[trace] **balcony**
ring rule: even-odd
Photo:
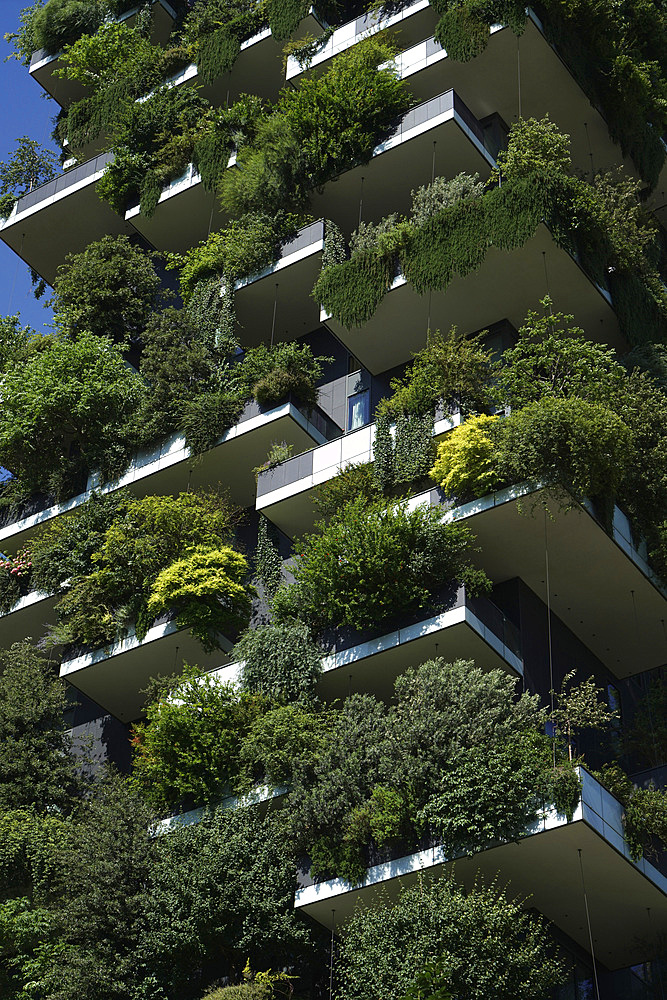
[[[452,87],[459,93],[478,120],[497,112],[509,125],[518,118],[543,117],[545,110],[560,129],[571,136],[573,164],[586,174],[624,164],[631,173],[635,171],[631,162],[624,162],[620,147],[611,140],[606,120],[592,105],[553,46],[547,41],[540,19],[529,9],[525,32],[517,39],[509,27],[493,26],[486,52],[466,63],[448,60],[445,51],[437,60],[435,71],[411,75],[410,82],[416,96],[427,99],[444,87]],[[295,58],[288,60],[287,79],[295,83],[302,75],[325,72],[334,55],[350,47],[371,33],[394,24],[399,28],[399,44],[406,49],[414,46],[415,52],[411,57],[404,51],[398,60],[417,58],[418,43],[424,43],[433,32],[436,19],[418,2],[405,9],[401,14],[378,23],[360,18],[337,29],[308,69],[301,70]],[[430,39],[430,49],[423,53],[435,56],[437,43]]]
[[[395,679],[409,667],[437,656],[451,662],[457,659],[471,659],[482,669],[501,669],[515,676],[523,677],[520,632],[487,597],[468,597],[462,586],[434,602],[439,611],[427,614],[422,610],[402,621],[400,627],[381,633],[377,628],[370,637],[348,630],[324,639],[333,651],[322,660],[323,673],[318,685],[318,694],[327,701],[344,698],[353,690],[369,692],[386,701],[392,699]]]
[[[261,815],[266,813],[276,799],[282,798],[288,791],[287,786],[272,786],[264,785],[253,788],[250,792],[243,795],[230,795],[226,797],[216,806],[208,807],[213,809],[217,808],[227,811],[252,805],[258,807]],[[207,807],[199,807],[188,811],[170,816],[158,822],[155,827],[155,834],[159,836],[170,833],[175,829],[184,826],[188,826],[199,823],[206,814]]]
[[[491,246],[481,267],[463,277],[455,276],[445,290],[420,297],[402,274],[398,275],[371,318],[363,327],[349,330],[322,310],[319,318],[374,375],[405,361],[425,345],[427,329],[447,331],[453,325],[462,330],[481,330],[491,325],[502,315],[518,329],[529,310],[534,309],[543,296],[550,293],[554,309],[574,314],[577,325],[583,327],[589,338],[624,352],[627,348],[608,292],[593,282],[570,254],[555,243],[546,225],[541,223],[535,235],[520,248],[509,252]]]
[[[383,30],[392,29],[392,34],[397,34],[401,45],[410,46],[426,38],[432,33],[437,21],[437,17],[427,0],[418,0],[397,12],[380,19],[376,13],[364,14],[336,29],[323,47],[313,58],[308,68],[302,69],[294,56],[288,56],[286,71],[286,81],[296,84],[303,75],[318,75],[329,69],[333,58],[362,40]]]
[[[143,710],[146,689],[150,679],[175,673],[182,669],[185,663],[196,664],[205,669],[218,666],[232,647],[232,641],[226,637],[219,638],[222,649],[206,654],[197,639],[187,630],[180,629],[167,615],[153,625],[141,641],[134,633],[114,643],[62,660],[60,667],[60,676],[122,722],[126,723],[138,719]]]
[[[379,898],[396,898],[401,886],[413,885],[420,877],[435,878],[451,867],[456,881],[470,888],[480,874],[487,884],[498,876],[510,895],[522,897],[575,940],[587,952],[590,947],[581,869],[583,864],[591,926],[597,959],[611,970],[626,967],[642,959],[647,940],[657,942],[667,931],[667,878],[647,860],[632,862],[623,833],[621,804],[582,767],[582,798],[571,823],[548,807],[540,821],[517,842],[503,844],[455,860],[446,856],[441,848],[435,847],[369,868],[361,886],[352,886],[341,879],[305,886],[296,892],[295,907],[330,929],[332,908],[336,910],[336,925],[340,928],[350,917],[356,906],[371,906]]]
[[[18,642],[29,636],[36,641],[43,638],[47,624],[52,617],[55,600],[55,596],[35,591],[31,591],[19,599],[8,612],[0,614],[0,647],[7,650],[13,643]]]
[[[114,154],[106,152],[70,169],[20,198],[8,219],[0,221],[0,238],[52,286],[58,266],[64,262],[67,253],[80,253],[92,242],[106,235],[132,234],[135,230],[98,197],[96,185]]]
[[[333,219],[348,236],[356,227],[360,219],[378,221],[390,211],[406,214],[410,211],[412,190],[431,181],[435,154],[435,171],[438,175],[453,176],[461,172],[480,174],[486,180],[495,164],[497,149],[493,148],[483,127],[454,90],[449,90],[411,109],[397,121],[390,137],[376,147],[369,162],[347,171],[326,185],[322,193],[312,197],[312,209],[315,215]]]
[[[55,71],[62,68],[60,53],[50,55],[41,50],[36,50],[32,55],[29,70],[30,74],[41,86],[61,107],[66,108],[86,95],[86,89],[79,83],[56,77]],[[150,39],[152,43],[162,45],[167,43],[176,14],[167,0],[152,0],[152,23]],[[132,26],[143,4],[138,4],[119,16],[118,21],[126,21]]]
[[[269,410],[252,401],[247,404],[238,422],[221,436],[217,445],[200,456],[192,456],[182,435],[173,435],[160,445],[138,453],[126,473],[116,481],[100,486],[96,473],[89,476],[85,491],[59,504],[30,513],[19,520],[0,527],[0,543],[10,544],[12,549],[18,548],[43,524],[62,514],[70,512],[88,500],[93,491],[107,493],[126,486],[137,496],[152,494],[175,494],[181,491],[221,483],[228,489],[231,501],[242,507],[250,506],[255,495],[254,463],[257,467],[265,460],[271,444],[277,440],[292,444],[296,451],[339,435],[341,431],[333,421],[317,407],[308,415],[301,409],[299,402],[291,398]]]
[[[551,610],[616,676],[622,678],[662,665],[665,661],[664,621],[667,609],[667,590],[648,565],[633,539],[627,517],[616,507],[610,536],[590,510],[578,505],[566,512],[560,510],[553,492],[532,483],[524,483],[446,511],[446,520],[465,520],[474,533],[481,551],[473,557],[476,564],[483,567],[495,585],[518,576]],[[443,502],[438,489],[411,499],[410,504]],[[546,559],[548,555],[549,593],[546,588]],[[550,505],[549,515],[543,510],[543,501]]]
[[[253,346],[271,339],[275,309],[274,340],[293,340],[319,327],[319,310],[310,294],[321,267],[321,257],[324,246],[324,221],[319,220],[299,230],[295,237],[284,244],[277,261],[259,273],[235,282],[235,307],[237,319],[237,333],[243,346]]]
[[[316,517],[313,498],[318,486],[332,478],[346,466],[374,461],[375,422],[348,433],[335,440],[282,462],[278,467],[260,473],[257,480],[256,509],[262,512],[290,538],[310,530]],[[461,422],[460,413],[451,415],[437,414],[432,435],[436,440]]]
[[[200,176],[193,164],[189,164],[183,174],[173,180],[162,190],[156,210],[152,216],[146,217],[141,211],[139,203],[131,205],[125,213],[125,222],[133,226],[152,245],[164,252],[183,253],[206,238],[207,234],[223,227],[229,219],[221,210],[217,193],[206,190],[202,184]],[[228,169],[232,167],[234,160],[233,156],[229,162]]]

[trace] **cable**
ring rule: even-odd
[[[590,946],[596,1000],[600,1000],[599,986],[598,981],[596,963],[590,918],[584,875],[582,855],[582,850],[578,849],[579,860],[585,908],[586,917]]]

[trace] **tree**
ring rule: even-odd
[[[56,168],[57,160],[55,154],[27,136],[17,139],[17,146],[6,161],[0,162],[0,215],[7,217],[10,213],[16,199],[30,191],[35,187],[53,178],[57,172]]]
[[[105,480],[122,470],[132,450],[132,435],[127,423],[136,411],[144,390],[140,378],[125,363],[119,349],[107,340],[84,333],[75,342],[49,337],[40,338],[38,349],[23,363],[15,363],[5,371],[0,391],[2,402],[0,414],[0,464],[11,471],[24,495],[40,491],[62,496],[83,471],[97,469]]]
[[[554,700],[554,708],[549,715],[556,731],[567,745],[569,760],[573,760],[575,755],[574,751],[578,735],[584,730],[588,729],[602,731],[608,729],[618,717],[616,711],[609,708],[603,697],[603,689],[597,687],[593,676],[575,685],[574,681],[577,676],[577,670],[571,670],[563,679],[560,690],[551,692]]]
[[[402,890],[396,902],[391,904],[385,898],[372,908],[357,908],[348,922],[340,944],[340,1000],[388,1000],[406,995],[415,996],[413,987],[418,983],[421,990],[416,996],[441,996],[447,992],[467,1000],[541,1000],[563,981],[563,967],[553,956],[553,944],[542,920],[525,911],[521,900],[507,898],[497,884],[485,885],[478,883],[467,893],[446,877],[431,881],[421,877],[417,885]]]
[[[81,253],[67,255],[63,264],[59,266],[54,283],[55,294],[52,303],[58,324],[65,335],[74,339],[87,331],[101,337],[106,337],[124,346],[139,341],[151,315],[160,305],[159,293],[161,282],[154,265],[154,255],[133,244],[127,236],[107,236],[86,247]]]
[[[613,407],[627,393],[627,371],[615,358],[614,351],[587,339],[582,329],[573,325],[574,316],[552,311],[552,302],[548,295],[540,301],[543,313],[529,311],[520,329],[517,343],[505,351],[495,367],[496,381],[495,394],[499,404],[519,408],[547,397],[576,398]]]
[[[446,496],[455,498],[461,502],[483,496],[497,488],[499,482],[495,441],[489,431],[493,429],[498,417],[483,415],[472,416],[448,433],[438,445],[436,460],[428,475],[444,490]]]
[[[72,744],[63,719],[66,703],[64,684],[55,675],[52,665],[26,640],[0,652],[0,810],[28,808],[43,812],[50,810],[66,812],[72,808],[74,797],[81,786],[72,750]]]

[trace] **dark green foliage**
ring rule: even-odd
[[[79,642],[100,644],[114,640],[133,624],[138,638],[143,637],[153,620],[147,608],[154,584],[161,572],[199,547],[210,551],[225,547],[230,540],[235,514],[223,498],[217,495],[189,492],[177,496],[149,496],[140,499],[128,498],[120,517],[116,517],[107,529],[102,543],[93,554],[87,574],[76,576],[57,606],[59,620],[53,631],[53,639],[64,643]]]
[[[382,495],[375,478],[375,468],[377,464],[377,446],[375,463],[363,463],[344,466],[333,478],[327,480],[318,487],[313,502],[319,516],[325,520],[335,514],[343,507],[360,497],[364,498],[369,504],[380,500]]]
[[[638,861],[644,856],[651,857],[659,857],[657,846],[663,850],[667,842],[667,794],[664,789],[656,788],[652,781],[646,788],[638,787],[616,764],[603,766],[595,775],[624,806],[623,823],[625,837],[633,860]],[[656,845],[654,838],[660,842]]]
[[[46,4],[37,13],[32,21],[33,42],[34,48],[42,48],[52,55],[57,52],[66,44],[71,43],[84,34],[94,33],[108,14],[114,13],[119,5],[111,0],[47,0]]]
[[[276,701],[284,702],[303,701],[311,698],[321,673],[323,650],[313,639],[307,626],[298,620],[259,626],[248,630],[241,636],[234,649],[235,659],[243,661],[242,685],[248,692],[264,695]]]
[[[496,882],[488,886],[478,882],[468,893],[446,878],[433,881],[420,877],[418,884],[403,890],[395,902],[380,899],[378,906],[356,910],[347,926],[341,945],[341,999],[346,1000],[374,1000],[378,997],[401,997],[406,994],[413,1000],[449,995],[474,1000],[543,1000],[564,979],[564,969],[553,956],[553,943],[542,920],[526,911],[520,899],[508,899]]]
[[[586,338],[582,329],[573,325],[574,316],[551,312],[551,299],[547,297],[541,302],[543,313],[529,312],[521,328],[516,345],[507,349],[495,367],[495,382],[494,393],[499,403],[518,408],[546,397],[563,398],[576,398],[605,405],[613,404],[626,393],[627,373],[615,357],[613,351]]]
[[[250,0],[235,2],[228,0],[200,0],[194,4],[185,21],[184,28],[185,37],[196,45],[196,60],[199,74],[203,84],[209,84],[223,74],[230,72],[239,53],[241,43],[257,31],[265,21],[263,6]]]
[[[2,411],[0,415],[0,464],[12,472],[23,495],[41,491],[60,497],[77,486],[77,478],[90,469],[99,470],[102,479],[107,480],[121,472],[131,454],[133,439],[130,423],[139,405],[144,391],[141,380],[125,363],[119,349],[108,340],[83,332],[75,342],[49,337],[41,338],[38,350],[23,364],[15,364],[4,372]]]
[[[393,55],[392,47],[377,37],[371,37],[340,54],[322,77],[303,78],[295,89],[285,88],[273,109],[258,122],[255,135],[239,152],[237,160],[240,169],[228,172],[223,181],[222,202],[227,210],[238,215],[249,212],[274,212],[280,209],[305,207],[311,192],[344,170],[368,159],[374,147],[387,132],[396,116],[407,109],[409,102],[406,87],[391,68],[378,68]]]
[[[138,417],[141,436],[146,442],[157,440],[184,427],[189,446],[196,442],[195,452],[204,451],[240,416],[241,402],[226,413],[222,406],[211,422],[211,431],[201,447],[201,436],[193,432],[193,425],[199,418],[198,414],[220,391],[225,374],[225,355],[215,348],[214,337],[197,325],[188,311],[169,308],[152,316],[142,336],[143,347],[140,370],[147,389],[144,403]]]
[[[54,667],[26,641],[0,652],[0,810],[28,808],[41,812],[52,810],[67,812],[72,808],[75,796],[81,789],[72,753],[71,739],[65,728],[63,716],[66,706],[64,683],[56,679]]]
[[[309,0],[266,0],[266,10],[270,28],[275,39],[279,41],[283,41],[289,38],[297,28],[302,18],[306,16],[310,7]]]
[[[363,497],[353,501],[325,522],[316,525],[318,532],[304,537],[295,571],[297,599],[301,617],[318,630],[345,625],[361,628],[383,624],[406,612],[430,605],[433,591],[456,580],[468,583],[473,590],[485,590],[488,584],[485,574],[472,568],[469,558],[474,539],[467,527],[460,524],[443,524],[439,510],[421,506],[409,513],[402,504],[388,505],[382,502],[369,505]]]
[[[430,413],[420,416],[410,413],[397,415],[395,425],[394,456],[394,480],[396,485],[412,483],[426,476],[433,462],[434,448],[432,441],[433,427],[433,417]]]
[[[243,358],[242,366],[236,368],[233,373],[237,383],[248,397],[253,396],[260,405],[270,407],[282,401],[292,392],[306,409],[310,410],[316,405],[318,396],[316,385],[323,372],[323,364],[331,359],[323,357],[314,357],[308,345],[292,341],[280,343],[272,347],[263,344],[257,347],[248,349]]]
[[[468,413],[477,412],[484,409],[490,402],[491,352],[483,346],[483,333],[472,336],[458,333],[454,327],[448,334],[430,333],[425,347],[416,354],[403,377],[391,380],[392,396],[380,403],[381,410],[394,414],[431,415],[438,404],[446,411]]]
[[[147,929],[141,948],[170,996],[192,996],[197,986],[211,979],[211,971],[225,972],[238,982],[247,961],[255,968],[266,966],[275,968],[292,967],[297,974],[302,971],[301,962],[313,959],[313,933],[293,910],[295,868],[290,841],[286,836],[279,812],[271,812],[262,820],[253,807],[229,812],[219,809],[206,815],[201,823],[178,829],[168,836],[160,838],[157,846],[159,858],[150,880],[151,901],[146,910]]]
[[[562,399],[547,396],[535,403],[530,403],[493,426],[498,433],[498,470],[501,481],[513,484],[528,478],[562,486],[576,499],[595,498],[612,503],[631,474],[630,457],[631,433],[619,415],[606,406],[576,398]]]
[[[58,324],[65,335],[74,339],[85,331],[108,338],[122,345],[140,340],[149,319],[160,303],[160,279],[155,269],[152,255],[131,243],[127,236],[106,236],[91,244],[81,253],[68,255],[64,264],[59,267],[54,284],[55,295],[53,305]]]
[[[264,598],[269,602],[273,599],[282,579],[282,560],[275,535],[275,529],[265,516],[260,514],[257,535],[257,543],[254,562],[255,566],[255,577],[262,586]]]
[[[47,593],[58,592],[68,580],[89,573],[92,563],[92,556],[103,544],[106,532],[114,520],[122,517],[125,512],[128,495],[123,489],[109,494],[93,493],[88,501],[71,513],[55,519],[31,540],[32,575],[31,580],[34,589]]]
[[[396,238],[379,243],[375,250],[361,250],[348,261],[323,269],[312,294],[332,315],[350,329],[368,321],[385,294],[398,267],[419,294],[445,290],[455,276],[464,277],[482,264],[490,247],[511,251],[524,245],[544,220],[550,227],[555,240],[571,253],[577,253],[594,280],[605,281],[610,267],[614,269],[610,286],[613,303],[619,303],[619,320],[624,334],[631,342],[663,339],[667,314],[667,298],[653,262],[653,232],[642,219],[635,183],[610,175],[601,175],[591,184],[570,175],[567,138],[557,133],[548,119],[537,122],[531,119],[512,128],[507,152],[502,159],[503,183],[480,196],[461,187],[462,198],[421,222],[406,219],[395,225]]]
[[[425,833],[442,844],[447,855],[473,852],[501,840],[512,840],[527,832],[537,818],[544,801],[555,803],[560,812],[571,816],[579,800],[580,786],[572,766],[558,748],[555,767],[553,741],[544,734],[545,715],[534,696],[514,697],[515,680],[498,670],[485,673],[471,662],[445,663],[441,658],[407,671],[397,679],[395,704],[388,709],[370,695],[352,695],[332,718],[332,729],[317,755],[297,769],[291,801],[292,821],[316,874],[359,881],[368,865],[366,850],[370,846],[397,845],[407,854]]]
[[[217,802],[230,792],[239,771],[238,746],[253,722],[267,707],[261,699],[238,694],[214,674],[206,674],[196,668],[186,668],[182,677],[162,679],[146,707],[146,720],[133,728],[133,782],[156,807],[163,809],[186,803],[200,806]]]
[[[254,719],[239,746],[237,788],[242,791],[249,791],[260,786],[282,787],[291,783],[294,771],[315,757],[326,738],[329,717],[324,713],[316,713],[301,704],[276,705]]]
[[[639,756],[642,763],[652,767],[660,767],[667,762],[667,683],[660,677],[654,676],[638,705],[632,721],[625,729],[623,740],[625,749]]]
[[[181,423],[187,445],[195,455],[200,454],[217,444],[223,433],[236,423],[243,410],[243,401],[235,392],[214,391],[195,396],[185,402]]]

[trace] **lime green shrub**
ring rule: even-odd
[[[499,418],[494,416],[480,415],[469,417],[466,421],[447,433],[442,441],[438,444],[436,460],[428,475],[442,488],[447,496],[463,501],[485,495],[493,491],[499,483],[497,452],[492,428],[496,429]]]
[[[248,572],[248,563],[241,554],[226,546],[215,549],[197,546],[190,554],[172,563],[160,572],[152,586],[147,605],[148,616],[155,617],[165,610],[176,609],[178,627],[190,629],[208,652],[220,647],[216,636],[236,631],[246,626],[250,618],[252,589],[242,583]]]

